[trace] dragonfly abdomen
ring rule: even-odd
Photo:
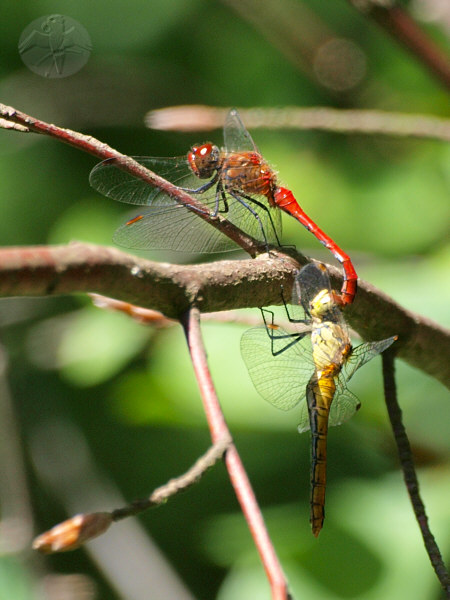
[[[326,470],[328,421],[331,404],[335,393],[336,387],[333,374],[328,373],[315,373],[308,384],[306,397],[308,406],[311,434],[311,471],[310,478],[311,484],[310,507],[310,520],[313,534],[317,537],[322,529],[325,513]]]

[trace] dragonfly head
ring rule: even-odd
[[[201,179],[206,179],[212,177],[214,173],[219,167],[220,152],[218,147],[209,142],[199,145],[194,145],[188,153],[187,158],[190,168],[195,175]]]

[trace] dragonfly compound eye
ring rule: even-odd
[[[209,142],[199,145],[194,145],[188,153],[187,158],[190,168],[196,176],[202,179],[210,178],[218,168],[219,164],[220,151],[219,151],[218,147]]]

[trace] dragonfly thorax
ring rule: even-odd
[[[212,177],[215,171],[219,168],[220,162],[220,151],[217,146],[209,142],[199,145],[194,145],[188,153],[187,158],[190,168],[195,175],[201,179],[206,179]]]
[[[329,375],[335,376],[338,375],[342,366],[347,360],[352,348],[345,328],[333,321],[325,321],[317,322],[313,319],[311,335],[311,341],[313,352],[313,361],[317,372],[325,371]]]
[[[262,157],[258,152],[238,152],[229,154],[224,159],[221,168],[221,178],[223,186],[226,190],[232,190],[246,194],[253,195],[262,195],[268,198],[269,202],[273,205],[273,194],[276,188],[276,174],[266,161]]]

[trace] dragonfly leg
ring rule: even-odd
[[[215,198],[215,207],[213,213],[211,213],[211,217],[216,218],[220,212],[225,214],[228,213],[229,209],[228,203],[225,192],[223,188],[222,182],[219,180],[217,187]],[[223,209],[220,209],[220,203],[221,199],[223,203]]]
[[[277,230],[272,218],[269,208],[263,203],[257,200],[253,197],[247,195],[238,190],[229,190],[229,193],[248,210],[250,211],[257,220],[266,246],[267,253],[270,253],[269,248],[269,243],[260,217],[254,209],[252,209],[251,204],[254,204],[266,212],[275,238],[276,245],[281,247],[281,242],[278,236]]]
[[[275,320],[275,317],[274,312],[268,309],[262,308],[260,308],[261,313],[265,327],[267,332],[269,332],[269,330],[277,329],[278,327],[275,323],[274,318]],[[265,314],[270,314],[271,316],[271,322],[272,323],[268,324],[266,319]]]
[[[259,204],[255,200],[233,190],[228,190],[228,193],[236,200],[246,208],[254,217],[257,221],[259,226],[266,249],[267,253],[269,253],[269,243],[259,214],[246,202],[245,203],[244,198],[249,201],[253,203]]]
[[[281,283],[280,287],[281,291],[281,297],[288,321],[295,324],[308,324],[309,320],[304,318],[300,319],[297,319],[291,316],[288,306],[288,303],[285,298],[284,291],[284,287]]]
[[[274,312],[267,309],[260,308],[267,334],[271,342],[271,352],[273,356],[277,356],[300,341],[305,336],[307,332],[286,333],[278,330],[278,326],[274,323]],[[274,343],[280,340],[289,340],[281,349],[275,349]],[[269,324],[266,319],[265,313],[270,314],[271,316],[271,323]]]
[[[256,205],[266,212],[273,232],[274,233],[275,241],[277,246],[282,247],[281,241],[280,240],[274,223],[273,222],[271,213],[267,206],[263,203],[259,201],[252,197],[241,194],[242,197]]]
[[[211,179],[207,182],[199,187],[194,189],[190,188],[179,187],[179,189],[192,194],[200,194],[208,190],[209,189],[217,182],[218,178],[218,172],[216,172],[216,173],[212,179]]]

